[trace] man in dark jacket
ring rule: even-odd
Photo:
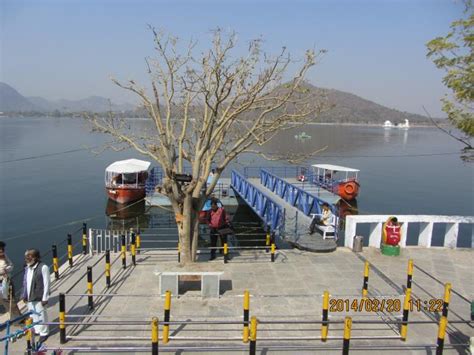
[[[33,322],[47,323],[48,319],[46,307],[49,298],[50,280],[50,275],[48,266],[41,262],[39,250],[34,249],[30,249],[25,252],[25,260],[26,264],[23,281],[23,286],[22,297],[26,304],[27,304],[28,310],[33,312],[32,316]],[[49,329],[48,325],[42,324],[34,326],[35,335],[36,334],[40,336],[38,342],[43,343],[48,337],[49,333]]]
[[[210,260],[214,260],[216,257],[217,237],[220,236],[222,247],[227,241],[227,235],[218,231],[230,226],[229,218],[226,212],[223,207],[218,207],[218,199],[211,199],[211,209],[209,213],[209,217],[208,224],[210,229],[211,249],[211,253]]]

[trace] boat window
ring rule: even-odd
[[[136,182],[136,174],[134,173],[126,173],[128,174],[123,174],[123,184],[135,184]]]

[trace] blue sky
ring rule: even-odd
[[[321,63],[310,72],[308,78],[314,85],[347,91],[384,105],[404,111],[422,113],[422,104],[435,116],[442,116],[439,99],[447,92],[442,83],[443,72],[439,71],[426,56],[425,43],[431,39],[447,32],[452,21],[462,16],[462,3],[449,0],[376,0],[274,1],[270,0],[254,1],[209,1],[79,0],[0,0],[0,80],[10,84],[25,96],[42,96],[49,99],[78,99],[93,95],[105,96],[119,102],[132,102],[132,98],[113,85],[109,80],[110,76],[146,83],[144,57],[153,53],[153,43],[147,24],[163,29],[184,39],[195,38],[204,48],[210,40],[210,30],[217,27],[237,31],[241,45],[254,38],[263,37],[266,52],[275,53],[285,45],[294,56],[301,57],[307,48],[323,48],[328,50]],[[242,54],[238,48],[235,55]]]

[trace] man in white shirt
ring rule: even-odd
[[[41,262],[39,250],[34,249],[30,249],[25,252],[25,260],[26,264],[23,282],[23,288],[22,297],[26,304],[27,304],[28,310],[33,312],[32,316],[33,322],[47,323],[48,319],[46,307],[49,298],[50,282],[50,275],[48,266]],[[40,336],[38,343],[43,343],[48,337],[49,333],[49,329],[48,325],[42,324],[34,326],[35,334]]]

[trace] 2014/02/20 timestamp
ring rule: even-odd
[[[351,310],[357,312],[400,312],[403,307],[401,299],[395,298],[382,299],[372,298],[352,299],[354,300],[346,299],[339,299],[335,298],[329,300],[329,312],[348,312]],[[415,299],[410,299],[408,302],[408,308],[410,312],[414,311],[441,312],[443,308],[443,299],[431,299],[427,300]]]

